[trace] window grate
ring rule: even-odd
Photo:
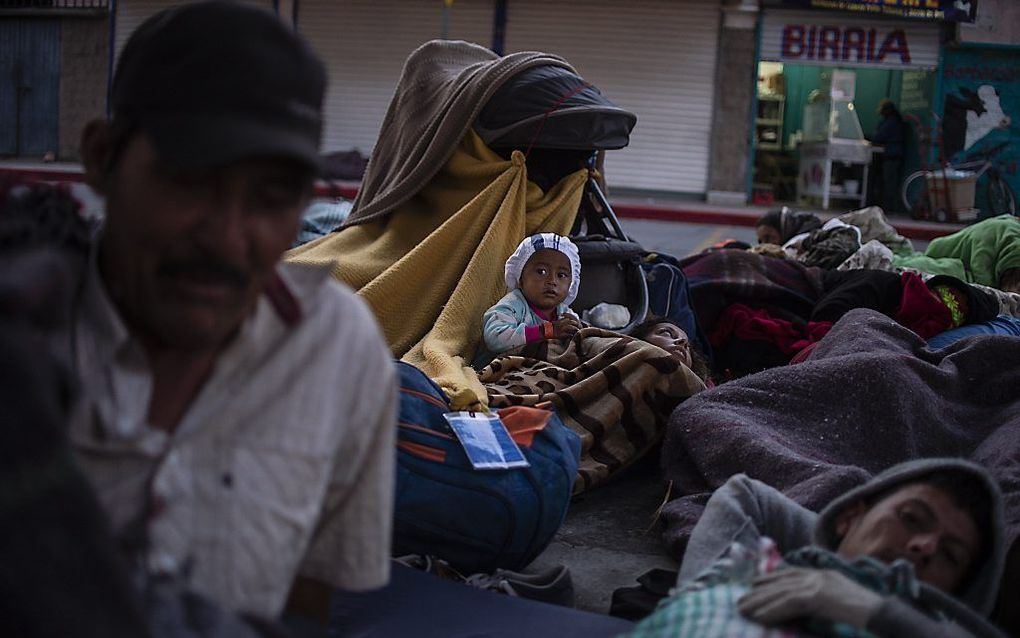
[[[99,11],[104,12],[109,10],[109,0],[0,0],[0,10],[21,10],[44,11]]]

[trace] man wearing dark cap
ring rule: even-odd
[[[144,546],[142,557],[151,572],[177,574],[189,588],[231,609],[273,619],[287,606],[323,618],[331,589],[372,589],[387,582],[392,499],[396,387],[390,356],[366,305],[322,271],[278,263],[294,238],[317,171],[325,70],[311,49],[272,13],[228,2],[207,2],[161,12],[141,25],[124,46],[111,90],[112,119],[90,123],[82,135],[82,153],[88,185],[106,198],[106,215],[78,295],[66,353],[83,386],[84,404],[69,431],[77,455],[117,533]]]

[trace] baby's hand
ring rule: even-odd
[[[569,316],[565,316],[552,322],[554,335],[554,338],[561,339],[568,339],[573,337],[581,327],[579,321],[573,317]]]

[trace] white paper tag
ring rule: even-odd
[[[451,412],[444,415],[465,450],[470,461],[475,469],[508,469],[518,467],[528,467],[529,463],[497,415],[472,412]]]

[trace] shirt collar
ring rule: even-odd
[[[95,349],[93,356],[102,357],[104,364],[110,360],[131,343],[131,336],[114,305],[102,280],[98,266],[98,240],[93,242],[88,259],[82,293],[80,316],[74,328],[80,344],[92,344]],[[91,333],[91,338],[85,339],[85,332]]]

